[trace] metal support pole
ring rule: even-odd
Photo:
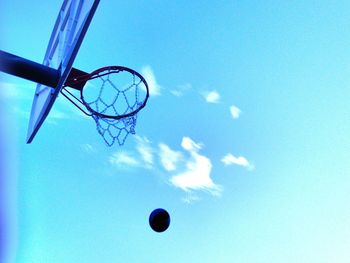
[[[60,71],[29,60],[23,58],[0,50],[0,71],[22,78],[38,83],[55,88],[57,86],[60,76]]]

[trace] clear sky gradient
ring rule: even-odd
[[[151,97],[146,108],[139,113],[135,136],[129,136],[124,146],[107,147],[97,132],[94,121],[84,116],[62,96],[58,98],[50,114],[31,145],[26,144],[26,135],[35,83],[1,73],[1,127],[2,159],[6,158],[7,170],[2,169],[6,202],[3,206],[7,213],[7,261],[19,263],[32,262],[38,263],[183,262],[302,263],[349,262],[350,254],[350,103],[350,1],[122,1],[101,0],[100,4],[73,66],[88,72],[107,65],[122,65],[140,71],[150,84]],[[6,0],[1,2],[1,49],[37,62],[42,62],[53,26],[62,2],[57,0],[45,1]],[[148,225],[148,215],[157,207],[168,209],[172,220],[169,229],[161,234],[153,232]]]

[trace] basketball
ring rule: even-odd
[[[156,232],[163,232],[168,229],[168,228],[170,224],[170,217],[169,213],[165,210],[161,208],[158,208],[151,212],[149,219],[149,223],[152,229]]]

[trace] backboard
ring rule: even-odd
[[[100,0],[64,0],[57,19],[52,33],[49,42],[44,59],[43,65],[59,70],[60,74],[60,78],[56,87],[54,88],[40,84],[37,85],[33,101],[29,123],[27,137],[27,143],[31,143],[43,123],[48,115],[57,97],[69,74],[78,51],[86,33]]]

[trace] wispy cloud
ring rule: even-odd
[[[131,154],[127,152],[117,152],[110,156],[109,158],[109,162],[114,165],[121,166],[128,166],[135,167],[140,165],[137,159]]]
[[[159,153],[160,161],[163,167],[166,171],[174,171],[178,168],[176,166],[182,156],[181,152],[175,151],[171,149],[168,145],[161,143],[158,145],[159,149]]]
[[[151,142],[145,137],[136,136],[137,142],[137,146],[136,148],[141,157],[146,168],[152,168],[154,163],[153,150],[151,146]]]
[[[29,82],[29,84],[27,85],[18,84],[6,82],[0,82],[0,97],[8,99],[33,99],[35,90],[35,85]]]
[[[48,119],[54,119],[59,120],[64,119],[68,119],[71,117],[68,114],[62,111],[55,109],[51,109],[51,110],[48,116]]]
[[[220,95],[217,91],[213,90],[214,91],[204,92],[202,94],[204,97],[206,101],[206,102],[211,103],[219,103],[220,101]]]
[[[191,138],[187,137],[183,137],[181,145],[183,148],[191,153],[192,152],[197,152],[201,149],[203,145],[200,143],[195,143]]]
[[[186,196],[181,199],[184,203],[190,204],[194,204],[193,203],[200,200],[200,197],[197,195],[191,192],[188,192]]]
[[[91,119],[91,116],[89,116],[85,114],[77,107],[70,101],[65,97],[60,94],[56,100],[54,106],[54,107],[62,112],[65,112],[67,116],[71,119],[77,119],[78,117],[79,121],[81,118],[86,119]],[[75,96],[80,98],[80,95],[78,91],[71,89],[68,90]],[[84,106],[80,105],[86,111],[87,111]],[[93,85],[88,82],[86,85]],[[75,101],[69,94],[68,98],[69,97]]]
[[[83,151],[87,153],[92,153],[96,152],[96,150],[91,144],[87,143],[85,144],[83,144],[80,146]]]
[[[182,200],[189,204],[200,199],[195,191],[205,191],[215,196],[220,196],[222,192],[223,188],[215,183],[211,177],[211,174],[213,166],[211,160],[207,157],[199,153],[204,145],[194,141],[188,137],[183,137],[181,144],[182,151],[178,151],[171,149],[166,143],[159,143],[157,148],[152,147],[152,142],[145,137],[138,136],[136,139],[136,151],[123,151],[112,154],[109,158],[109,163],[118,167],[131,168],[136,168],[153,169],[158,170],[157,163],[155,160],[155,153],[157,153],[159,158],[159,162],[162,169],[168,173],[169,179],[169,183],[177,188],[179,188],[186,192],[186,197]],[[90,149],[90,145],[84,145],[87,151]]]
[[[180,85],[176,87],[177,88],[171,90],[170,93],[177,97],[180,97],[184,95],[185,93],[186,92],[190,90],[191,88],[192,90],[192,85],[188,83],[182,85]]]
[[[24,110],[16,106],[15,105],[12,109],[13,111],[16,115],[17,116],[18,116],[27,120],[29,120],[30,115],[30,111],[26,110]]]
[[[245,157],[241,156],[235,157],[233,154],[229,153],[228,154],[224,156],[221,160],[224,164],[226,166],[232,165],[236,165],[244,167],[248,169],[249,170],[254,170],[254,165],[249,162]]]
[[[7,99],[11,98],[15,98],[20,96],[20,94],[19,90],[16,85],[11,83],[7,83],[1,82],[0,85],[0,96]]]
[[[145,137],[136,136],[136,151],[122,151],[113,153],[109,158],[109,162],[113,165],[121,166],[126,167],[136,167],[141,168],[152,169],[154,165],[154,151],[149,140]]]
[[[50,112],[45,121],[46,123],[51,124],[57,124],[58,121],[60,121],[72,118],[72,115],[68,115],[68,114],[55,108],[52,108]]]
[[[149,87],[150,95],[152,96],[156,96],[161,94],[161,87],[157,82],[155,75],[151,66],[147,65],[141,69],[141,73],[147,82],[147,83]]]
[[[230,107],[230,112],[233,119],[235,119],[239,118],[239,117],[241,113],[241,111],[237,106],[233,105],[231,106]]]
[[[17,102],[13,104],[13,111],[17,116],[22,118],[29,119],[31,112],[31,101],[33,100],[36,87],[36,85],[29,82],[28,85],[21,83],[20,84],[16,83],[0,82],[0,99],[5,99],[9,101],[14,100]],[[72,114],[74,109],[76,113],[75,107],[72,111],[67,106],[67,102],[57,99],[54,106],[51,110],[46,119],[45,122],[49,124],[57,124],[59,120],[67,119],[71,119],[79,115]],[[17,107],[19,100],[25,101],[26,107]]]
[[[214,183],[211,177],[212,165],[211,160],[207,157],[198,153],[201,148],[201,144],[195,143],[192,139],[188,137],[184,137],[181,144],[182,148],[190,154],[190,158],[186,162],[185,171],[182,172],[175,175],[170,178],[170,182],[176,187],[180,188],[185,191],[198,190],[204,190],[209,192],[212,194],[217,196],[221,194],[222,188]]]

